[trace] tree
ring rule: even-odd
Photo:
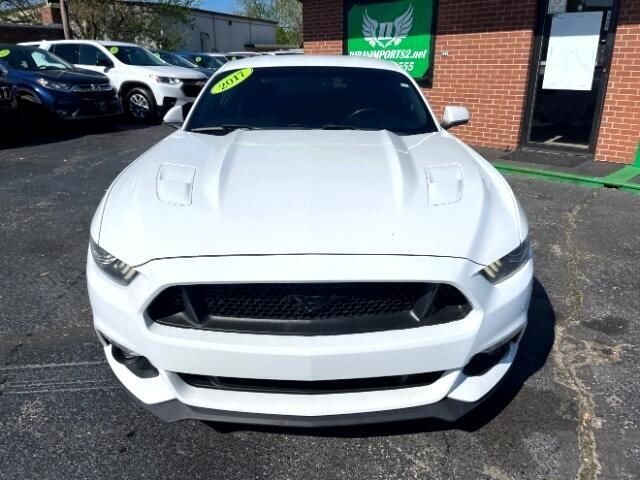
[[[0,0],[0,21],[10,23],[20,23],[29,24],[40,23],[41,19],[38,8],[43,2],[40,0]]]
[[[236,0],[236,9],[237,13],[250,17],[268,19],[278,22],[277,38],[276,39],[278,44],[298,45],[302,45],[302,6],[298,0]]]
[[[140,1],[106,0],[67,0],[70,25],[74,36],[89,39],[106,39],[128,41],[159,48],[172,50],[181,46],[185,29],[191,27],[192,17],[189,9],[200,7],[200,0],[144,0]]]
[[[60,9],[63,28],[65,39],[69,39],[72,38],[70,28],[67,8],[66,4],[67,4],[66,0],[60,0],[59,5],[60,3]]]

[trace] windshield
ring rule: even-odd
[[[12,46],[4,47],[0,45],[0,51],[2,51],[2,57],[0,59],[13,68],[21,70],[31,70],[35,71],[52,70],[72,70],[74,67],[62,59],[44,50]]]
[[[216,70],[222,66],[227,62],[225,58],[221,57],[214,57],[206,55],[190,54],[185,54],[184,57],[191,62],[199,66],[204,68]]]
[[[172,65],[179,66],[192,69],[197,67],[196,65],[181,57],[175,54],[167,52],[157,52],[157,56],[167,63]]]
[[[144,48],[136,46],[125,46],[105,45],[106,49],[119,60],[125,64],[137,66],[166,66],[165,62]]]
[[[435,132],[438,128],[421,95],[406,76],[398,72],[376,69],[333,67],[266,67],[262,68],[225,71],[215,76],[208,92],[202,96],[196,105],[186,129],[205,132],[226,131],[237,128],[276,129],[331,129],[386,130],[405,135]]]

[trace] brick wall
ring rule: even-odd
[[[439,4],[438,24],[435,49],[434,86],[424,91],[438,116],[447,104],[463,105],[470,109],[472,121],[467,126],[456,128],[455,134],[471,144],[504,149],[513,149],[517,148],[525,100],[528,74],[533,43],[533,29],[536,23],[537,2],[532,0],[441,0]],[[448,56],[442,56],[443,51],[448,52]]]
[[[456,128],[456,135],[472,144],[505,149],[513,149],[517,147],[524,103],[536,15],[537,0],[440,0],[439,8],[433,88],[424,91],[437,115],[441,115],[444,106],[451,104],[463,105],[469,108],[472,118],[471,124]],[[309,53],[342,53],[343,8],[341,0],[304,0],[304,29],[305,51]],[[441,56],[442,51],[448,51],[448,56]]]
[[[342,46],[343,14],[342,0],[305,0],[303,4],[303,26],[304,44],[305,52],[315,54],[341,54],[343,50]]]
[[[596,152],[596,159],[617,162],[632,163],[635,157],[636,150],[640,137],[640,1],[634,0],[622,0],[608,85]]]
[[[51,4],[40,7],[39,11],[42,21],[44,25],[58,24],[62,23],[61,11],[59,5],[49,5]]]

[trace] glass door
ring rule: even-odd
[[[593,154],[595,148],[608,77],[608,71],[615,33],[615,25],[619,0],[547,0],[540,15],[533,66],[530,79],[525,122],[521,142],[524,147],[564,150]]]

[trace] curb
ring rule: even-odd
[[[640,175],[640,166],[628,165],[604,177],[596,177],[546,170],[527,167],[523,167],[500,163],[496,163],[492,165],[501,172],[520,174],[533,177],[542,178],[555,181],[578,184],[594,188],[612,188],[619,189],[640,195],[640,184],[628,182],[636,176]]]

